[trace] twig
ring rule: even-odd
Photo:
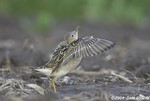
[[[75,70],[70,73],[71,74],[83,75],[90,76],[95,76],[103,74],[110,74],[110,73],[115,71],[111,70],[107,70],[103,71],[105,70],[97,71],[83,71],[79,70]]]
[[[125,77],[117,74],[113,72],[111,74],[118,77],[119,78],[125,81],[125,82],[132,83],[134,83],[132,81]]]
[[[138,80],[136,76],[132,73],[129,71],[125,69],[121,68],[123,70],[129,73],[134,77],[137,82],[138,82]]]
[[[4,84],[0,86],[0,90],[1,89],[6,86],[10,85],[13,81],[11,80],[7,81],[6,80],[6,84],[5,82]]]
[[[150,74],[146,73],[146,75],[150,77]]]
[[[26,84],[26,86],[31,88],[37,91],[39,94],[44,95],[44,89],[41,87],[35,84]]]

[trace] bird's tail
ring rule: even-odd
[[[42,74],[47,75],[45,76],[50,76],[51,72],[52,74],[52,69],[50,63],[49,62],[44,65],[33,70],[40,72]]]
[[[51,72],[52,74],[52,69],[50,68],[41,68],[37,69],[33,69],[36,71],[41,72],[39,73],[43,74],[47,76],[50,76]]]

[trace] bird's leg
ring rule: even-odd
[[[49,81],[49,87],[51,91],[52,89],[52,80]]]
[[[54,90],[55,94],[57,92],[56,89],[55,79],[53,77],[52,82],[51,80]]]
[[[53,87],[52,83],[52,79],[49,77],[48,76],[49,82],[49,86],[50,92],[52,89],[52,85]]]
[[[52,86],[55,93],[57,92],[56,89],[55,78],[52,78],[48,77],[49,81],[49,87],[52,92]]]

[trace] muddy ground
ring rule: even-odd
[[[101,23],[88,23],[82,22],[78,23],[70,22],[60,22],[55,24],[48,33],[43,35],[39,33],[28,31],[19,23],[21,22],[11,19],[3,19],[0,24],[0,66],[1,70],[0,85],[0,89],[1,101],[42,101],[40,100],[47,101],[109,101],[113,100],[124,101],[128,100],[134,101],[133,99],[139,100],[148,101],[150,100],[150,29],[146,28],[140,28],[134,27],[130,25],[113,25]],[[38,73],[33,73],[31,70],[45,64],[49,60],[49,55],[53,50],[58,43],[63,40],[64,34],[75,29],[80,24],[79,34],[80,32],[80,37],[93,35],[92,36],[103,38],[113,41],[117,44],[115,47],[106,53],[98,56],[83,59],[81,63],[77,69],[73,71],[65,77],[60,78],[57,82],[57,94],[53,93],[49,89],[48,81],[46,77]],[[37,89],[29,86],[29,84],[35,84],[43,88]]]

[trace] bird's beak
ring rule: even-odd
[[[78,39],[78,32],[79,26],[77,26],[74,32],[76,36],[76,39]]]
[[[75,30],[75,33],[79,31],[78,30],[80,26],[77,26]]]
[[[78,33],[79,26],[77,26],[75,30],[70,32],[68,32],[68,34],[77,33]]]

